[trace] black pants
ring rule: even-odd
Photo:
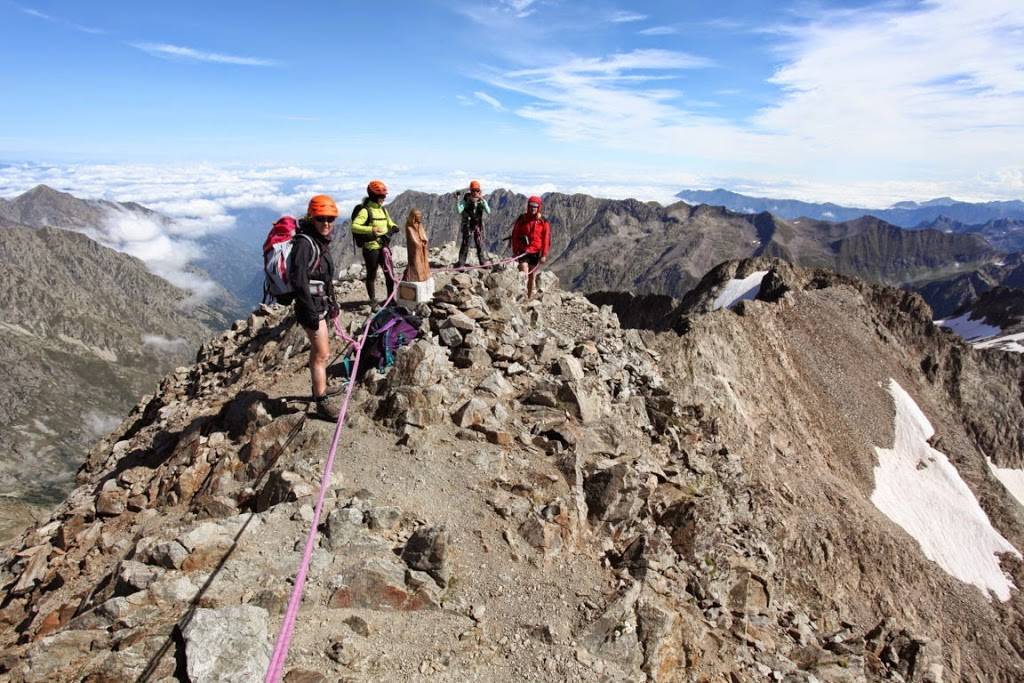
[[[482,241],[482,229],[469,226],[464,226],[461,231],[461,242],[458,263],[458,268],[465,265],[469,250],[469,242],[471,233],[475,241],[475,245],[479,263],[483,264],[485,261],[484,251]]]
[[[388,296],[390,296],[394,288],[395,283],[393,277],[384,266],[384,262],[383,249],[371,250],[363,249],[364,262],[366,267],[366,288],[369,300],[372,302],[376,301],[375,285],[378,268],[380,267],[383,271]]]

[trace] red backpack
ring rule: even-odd
[[[268,303],[276,302],[288,305],[293,300],[293,293],[287,270],[288,259],[296,236],[306,239],[314,250],[309,266],[311,270],[319,259],[320,253],[318,246],[308,235],[300,234],[296,235],[298,224],[294,217],[286,215],[278,219],[273,225],[263,245],[263,253],[265,280],[263,302]]]

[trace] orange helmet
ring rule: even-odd
[[[386,195],[388,191],[386,185],[383,181],[374,179],[367,185],[367,194],[381,196]]]
[[[309,217],[323,216],[338,217],[339,213],[338,209],[334,201],[330,196],[321,194],[311,198],[308,206],[307,213]]]
[[[469,185],[469,187],[470,191],[477,190],[477,191],[481,190],[481,186],[478,180],[472,180]]]

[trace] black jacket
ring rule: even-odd
[[[315,330],[335,299],[334,284],[335,269],[329,250],[330,240],[322,237],[313,224],[303,219],[293,241],[293,245],[289,256],[288,271],[289,281],[295,294],[295,310],[296,318],[303,327]],[[310,279],[325,282],[325,296],[312,296],[309,290]],[[300,236],[300,233],[311,237],[319,249],[319,255],[314,261],[314,251],[308,240]]]

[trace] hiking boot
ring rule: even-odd
[[[343,381],[336,384],[329,384],[325,390],[324,397],[330,397],[338,395],[345,391],[347,385],[347,381]]]
[[[314,398],[315,404],[315,413],[317,417],[329,421],[337,421],[339,414],[339,410],[330,403],[327,395]]]

